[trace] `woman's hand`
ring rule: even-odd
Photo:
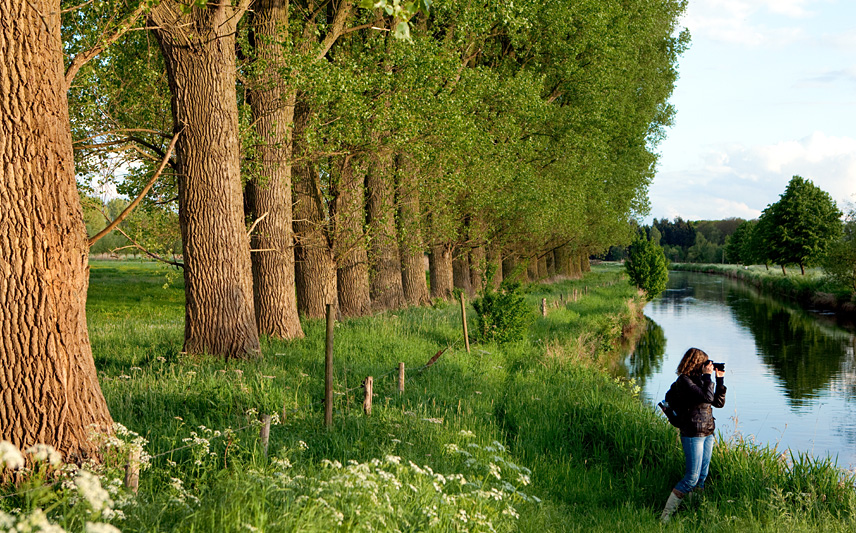
[[[702,373],[705,374],[713,374],[714,370],[712,361],[708,360],[706,364],[702,367]]]
[[[718,370],[718,368],[715,372],[717,378],[723,378],[725,374],[725,371],[723,370]]]

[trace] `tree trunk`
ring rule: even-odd
[[[590,263],[589,259],[589,255],[587,251],[584,250],[579,253],[580,273],[586,273],[591,271]]]
[[[478,246],[471,249],[469,256],[470,278],[471,286],[474,293],[478,293],[483,289],[485,272],[487,263],[485,247]]]
[[[502,258],[502,277],[504,280],[509,279],[514,280],[515,276],[518,280],[520,277],[520,272],[516,272],[519,264],[517,255],[511,253],[507,253]]]
[[[537,256],[533,256],[528,258],[526,271],[526,282],[535,282],[538,278],[538,260]]]
[[[338,184],[335,219],[337,226],[336,238],[338,267],[337,271],[339,303],[341,313],[346,316],[362,316],[371,313],[371,305],[369,284],[368,261],[364,228],[365,212],[365,192],[362,176],[356,178],[351,156],[346,156],[343,162]]]
[[[419,194],[419,182],[412,168],[407,166],[400,171],[398,211],[398,233],[401,261],[401,274],[404,297],[407,304],[412,306],[427,305],[429,301],[428,288],[425,274],[424,245],[422,234],[422,224]]]
[[[555,257],[554,250],[550,250],[546,255],[546,271],[547,277],[551,278],[556,275],[556,261]]]
[[[230,357],[258,356],[259,344],[253,301],[252,272],[249,241],[244,224],[236,91],[235,34],[242,11],[231,7],[229,3],[193,8],[187,12],[176,0],[165,0],[151,9],[149,21],[164,56],[171,91],[174,127],[182,133],[176,146],[179,199],[179,220],[182,232],[186,305],[184,350],[189,353],[208,353]]]
[[[291,150],[295,97],[294,93],[284,94],[278,70],[285,66],[281,43],[285,41],[288,18],[288,0],[255,0],[251,27],[256,60],[267,65],[265,73],[257,80],[248,97],[252,110],[253,121],[258,138],[257,159],[259,174],[248,183],[246,189],[247,206],[251,220],[262,218],[251,235],[253,284],[256,321],[260,332],[283,339],[302,338],[303,334],[298,315],[295,284],[292,215]]]
[[[296,199],[294,206],[295,252],[295,270],[298,312],[309,318],[320,318],[325,316],[327,303],[338,307],[336,266],[329,236],[329,228],[320,185],[320,176],[315,166],[308,158],[304,157],[301,163],[294,165],[294,192]],[[305,156],[305,145],[301,140],[309,120],[311,111],[305,103],[298,101],[295,122],[295,156]]]
[[[457,247],[453,255],[452,265],[453,281],[454,287],[462,290],[470,299],[473,295],[471,280],[468,251],[461,247]]]
[[[98,460],[90,431],[111,432],[113,423],[99,385],[88,336],[85,309],[88,280],[88,242],[76,185],[59,24],[60,1],[32,0],[5,0],[0,9],[0,154],[3,169],[0,184],[0,321],[3,339],[0,346],[0,437],[23,449],[41,442],[55,447],[67,462],[79,463],[86,459]],[[41,14],[48,14],[52,27]]]
[[[453,283],[453,276],[452,247],[447,244],[433,245],[429,257],[429,270],[431,297],[433,298],[448,299],[452,297]]]
[[[548,277],[547,262],[547,258],[546,254],[537,256],[537,279],[540,280],[546,279]]]
[[[787,276],[786,268],[784,264],[782,264],[781,267],[782,271],[784,276]]]
[[[367,219],[369,226],[370,242],[369,251],[370,273],[370,289],[373,309],[378,310],[398,309],[403,307],[405,302],[402,282],[400,254],[395,223],[394,186],[391,174],[391,163],[389,155],[381,154],[377,163],[371,167],[366,177],[367,207]]]
[[[493,244],[488,247],[487,254],[487,263],[493,271],[492,279],[491,280],[493,289],[498,290],[503,280],[503,261],[500,246]]]
[[[571,273],[570,262],[572,254],[568,245],[562,245],[554,251],[556,274],[565,277],[570,277]]]

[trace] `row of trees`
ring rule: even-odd
[[[1,262],[9,280],[0,294],[6,342],[0,346],[0,390],[4,391],[0,436],[23,448],[37,442],[52,443],[69,461],[92,455],[88,427],[110,428],[110,418],[97,384],[84,315],[89,245],[75,183],[75,165],[84,181],[119,161],[129,171],[120,186],[130,197],[149,191],[141,207],[164,227],[177,216],[186,291],[185,351],[232,357],[258,356],[260,333],[285,338],[302,337],[299,315],[319,317],[328,303],[350,316],[429,301],[423,256],[430,262],[430,296],[447,297],[454,286],[471,291],[479,286],[486,263],[501,264],[503,275],[528,266],[529,275],[570,274],[586,265],[588,254],[631,237],[628,221],[646,208],[646,189],[654,174],[655,148],[674,112],[667,102],[675,79],[675,64],[689,37],[675,34],[675,22],[686,6],[682,0],[482,3],[449,0],[425,13],[427,5],[375,2],[360,10],[351,2],[260,0],[182,3],[176,0],[78,3],[53,0],[14,0],[3,14],[0,134],[4,166]],[[143,248],[158,244],[173,246],[172,238],[150,238]]]

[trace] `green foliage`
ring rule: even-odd
[[[848,214],[843,229],[842,237],[829,245],[826,253],[821,262],[824,272],[837,282],[849,288],[852,292],[856,294],[856,208],[852,208]]]
[[[477,318],[476,338],[483,342],[493,342],[500,344],[524,339],[530,322],[532,313],[531,308],[527,305],[521,290],[519,283],[503,281],[498,291],[493,290],[492,276],[489,274],[479,298],[475,299],[472,303]]]
[[[767,224],[766,231],[765,249],[770,260],[782,266],[799,265],[804,274],[805,268],[816,265],[831,244],[840,236],[842,225],[841,218],[842,214],[828,193],[818,188],[810,181],[796,175],[791,180],[779,201],[767,207],[762,213],[761,220]]]
[[[647,299],[651,300],[665,290],[668,279],[668,268],[663,250],[653,242],[639,236],[630,247],[628,258],[625,263],[625,268],[631,283],[645,292]]]

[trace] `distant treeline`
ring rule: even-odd
[[[679,216],[670,221],[665,218],[653,220],[651,225],[640,226],[639,233],[644,232],[647,238],[660,245],[664,250],[666,258],[671,262],[720,263],[729,262],[726,246],[729,238],[745,220],[737,217],[720,220],[710,220],[688,221]],[[615,247],[609,249],[602,259],[609,260],[624,260],[627,255],[627,247]]]

